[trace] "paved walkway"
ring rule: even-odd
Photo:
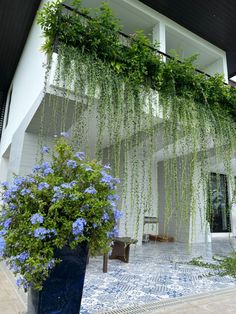
[[[225,314],[236,313],[236,288],[223,290],[209,294],[177,299],[165,302],[158,302],[142,306],[132,307],[125,309],[115,311],[103,312],[103,314],[168,314],[202,314],[209,313],[220,314],[224,313]]]
[[[4,266],[0,263],[0,313],[3,314],[25,314],[26,312],[26,306],[24,302],[20,296],[19,291],[15,288],[13,283],[11,281],[10,277],[6,275],[6,271]]]

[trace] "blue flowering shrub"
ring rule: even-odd
[[[29,286],[40,291],[43,282],[48,276],[50,271],[60,260],[54,258],[54,250],[68,245],[73,249],[80,243],[88,242],[91,254],[98,252],[104,253],[109,251],[112,238],[117,235],[117,223],[122,214],[117,208],[119,197],[116,193],[116,186],[120,180],[111,176],[109,166],[103,166],[95,161],[87,161],[84,152],[76,152],[66,138],[60,138],[56,143],[51,154],[51,162],[43,162],[33,168],[32,174],[26,177],[16,176],[12,184],[6,182],[2,183],[2,208],[0,216],[0,257],[5,259],[14,273],[18,274],[17,285],[22,286],[27,290]],[[42,153],[50,154],[49,149],[45,146]]]

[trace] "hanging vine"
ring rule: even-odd
[[[137,32],[128,39],[121,38],[119,21],[114,17],[106,2],[90,16],[92,10],[81,8],[81,1],[72,1],[73,10],[66,10],[60,1],[47,3],[39,13],[37,22],[41,25],[45,38],[43,49],[49,56],[48,68],[52,66],[53,54],[57,54],[53,84],[56,97],[48,106],[54,102],[54,119],[61,119],[60,128],[62,132],[69,127],[74,145],[81,146],[99,159],[103,159],[110,163],[116,175],[123,178],[123,197],[122,204],[127,222],[133,220],[133,226],[124,225],[125,234],[130,227],[137,237],[140,222],[145,213],[149,215],[158,214],[153,208],[153,184],[153,165],[154,155],[160,153],[159,161],[163,162],[164,175],[163,179],[165,198],[163,211],[165,228],[164,233],[168,233],[171,224],[175,224],[177,236],[180,228],[185,229],[185,234],[189,233],[189,221],[194,222],[197,207],[201,208],[199,192],[202,186],[206,200],[207,181],[210,170],[210,159],[214,157],[217,165],[223,164],[226,173],[232,178],[231,160],[234,154],[236,141],[235,121],[236,117],[236,90],[224,84],[222,76],[218,75],[208,78],[204,74],[196,73],[193,63],[194,56],[181,62],[175,57],[164,63],[161,58],[155,51],[156,46],[149,41],[142,32]],[[71,111],[73,118],[68,125],[67,118]],[[198,171],[198,180],[194,179]],[[56,131],[58,123],[54,122]],[[203,209],[202,217],[206,216]]]

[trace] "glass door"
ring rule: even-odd
[[[209,191],[208,208],[207,219],[210,224],[211,232],[230,232],[230,219],[228,201],[228,194],[227,179],[226,175],[221,174],[211,173],[209,183]]]

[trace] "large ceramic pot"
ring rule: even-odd
[[[88,244],[81,244],[78,248],[71,250],[68,246],[55,252],[55,257],[59,258],[63,261],[56,265],[51,272],[49,278],[44,282],[42,291],[35,291],[31,289],[28,296],[28,314],[76,314],[80,312],[80,308],[82,296],[84,281],[88,251]]]

